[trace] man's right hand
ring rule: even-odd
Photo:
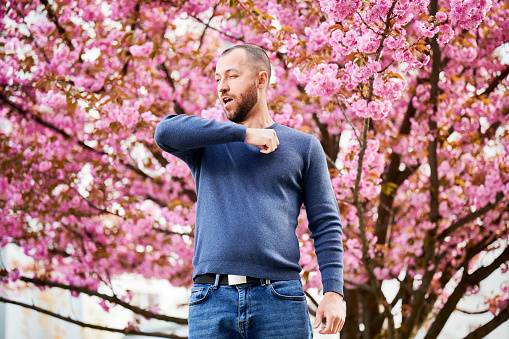
[[[277,149],[277,145],[279,145],[279,141],[276,134],[276,131],[272,129],[254,128],[247,128],[245,142],[255,146],[259,146],[261,148],[260,152],[265,153],[269,153],[274,151]]]

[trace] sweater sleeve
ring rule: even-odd
[[[331,182],[324,151],[318,139],[312,136],[308,153],[307,165],[304,177],[304,203],[311,233],[311,237],[314,241],[314,245],[321,274],[323,287],[323,293],[333,291],[343,295],[343,254],[342,231],[343,227],[340,218],[338,205]]]
[[[212,145],[238,141],[245,141],[247,126],[236,124],[232,122],[226,122],[218,121],[214,119],[210,120],[192,115],[180,114],[170,114],[160,121],[155,130],[154,140],[161,149],[183,160],[189,165],[194,165],[199,162],[203,147]]]

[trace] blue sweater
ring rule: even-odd
[[[260,153],[260,147],[245,143],[247,126],[236,123],[205,119],[194,115],[172,114],[165,117],[157,126],[155,132],[155,142],[163,150],[181,159],[189,166],[196,184],[197,200],[193,264],[194,268],[193,276],[206,273],[214,273],[244,275],[267,279],[280,280],[300,279],[301,272],[299,242],[295,232],[301,207],[304,202],[322,279],[323,292],[334,291],[343,295],[343,259],[342,228],[337,201],[334,194],[324,152],[319,141],[313,136],[277,123],[267,127],[275,130],[280,143],[275,151],[268,154]]]

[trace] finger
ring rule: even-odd
[[[337,334],[340,330],[341,324],[341,319],[337,319],[339,320],[335,323],[335,325],[333,329],[333,334]]]
[[[331,332],[327,331],[327,327],[326,326],[322,326],[321,330],[317,333],[324,334],[331,334]]]
[[[327,316],[326,319],[326,325],[324,330],[324,334],[332,334],[333,332],[332,333],[335,323],[334,318],[331,316]]]
[[[328,334],[327,329],[327,324],[328,320],[326,320],[324,325],[323,325],[318,333],[323,334]],[[324,316],[325,318],[327,317],[325,316]]]
[[[336,334],[337,332],[338,325],[339,323],[338,321],[334,321],[329,333],[332,334]]]
[[[268,147],[265,145],[260,146],[260,149],[261,147],[260,152],[263,153],[267,154],[268,152]]]
[[[342,330],[345,322],[345,319],[343,318],[342,317],[339,323],[338,329],[338,333],[339,332]]]
[[[272,139],[269,141],[268,150],[269,152],[273,152],[277,147],[274,139]]]
[[[273,151],[273,142],[270,140],[269,140],[262,146],[260,147],[263,147],[267,154],[268,153],[269,153]]]
[[[340,316],[336,317],[336,319],[334,323],[334,326],[332,330],[334,334],[338,333],[340,329],[341,323],[342,320]]]
[[[318,308],[316,314],[315,321],[313,327],[314,329],[318,328],[322,321],[322,312],[320,308]]]
[[[278,143],[279,145],[279,140],[278,140],[276,132],[273,130],[272,129],[273,134],[271,138],[270,139],[270,140],[274,145],[277,149],[277,147]]]

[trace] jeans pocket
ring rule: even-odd
[[[190,298],[188,305],[190,306],[198,304],[203,302],[209,297],[211,289],[212,289],[212,285],[206,285],[202,284],[198,285],[194,284],[196,285],[191,289],[191,293]]]
[[[300,280],[289,280],[287,281],[280,281],[274,282],[270,284],[270,289],[273,295],[278,298],[284,300],[303,301],[307,299],[304,293],[302,285]]]

